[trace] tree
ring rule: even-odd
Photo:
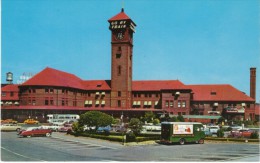
[[[149,123],[151,123],[155,117],[155,114],[151,111],[147,112],[145,112],[145,116],[144,116],[143,120]]]
[[[142,122],[137,118],[131,118],[131,119],[129,123],[129,127],[134,133],[135,134],[139,134],[141,132],[142,128]]]
[[[107,114],[103,113],[99,111],[90,111],[85,113],[81,115],[80,114],[79,125],[79,126],[83,126],[85,125],[90,126],[88,127],[95,126],[97,130],[99,126],[100,127],[104,127],[112,124],[113,120],[113,117]]]

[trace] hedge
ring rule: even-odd
[[[77,136],[81,136],[95,138],[107,140],[112,141],[123,142],[123,136],[122,134],[118,135],[120,134],[114,134],[116,135],[111,134],[108,136],[99,134],[87,133],[77,133],[79,134],[72,133],[72,135]],[[147,134],[146,137],[144,137],[138,136],[134,138],[135,137],[131,137],[127,136],[126,138],[127,138],[126,142],[139,142],[151,140],[158,140],[160,139],[160,135],[158,135],[154,136],[154,135],[151,137],[147,137]]]

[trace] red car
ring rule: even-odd
[[[41,127],[30,127],[25,130],[21,130],[19,134],[18,135],[22,137],[26,137],[37,136],[44,136],[48,137],[51,136],[52,132],[50,129],[45,129]]]
[[[237,138],[241,137],[250,138],[251,134],[254,132],[250,130],[241,129],[243,130],[237,130],[231,131],[232,138],[233,137]]]

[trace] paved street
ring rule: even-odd
[[[238,143],[234,144],[228,143],[206,143],[202,145],[198,144],[174,145],[164,145],[153,143],[155,144],[142,145],[124,146],[120,143],[94,139],[70,136],[63,133],[53,133],[52,137],[42,137],[18,138],[15,132],[2,132],[1,137],[1,157],[2,161],[189,161],[187,162],[196,161],[259,161],[259,148],[258,144],[252,144]]]

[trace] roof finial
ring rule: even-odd
[[[122,7],[121,12],[124,12],[124,0],[122,0]]]

